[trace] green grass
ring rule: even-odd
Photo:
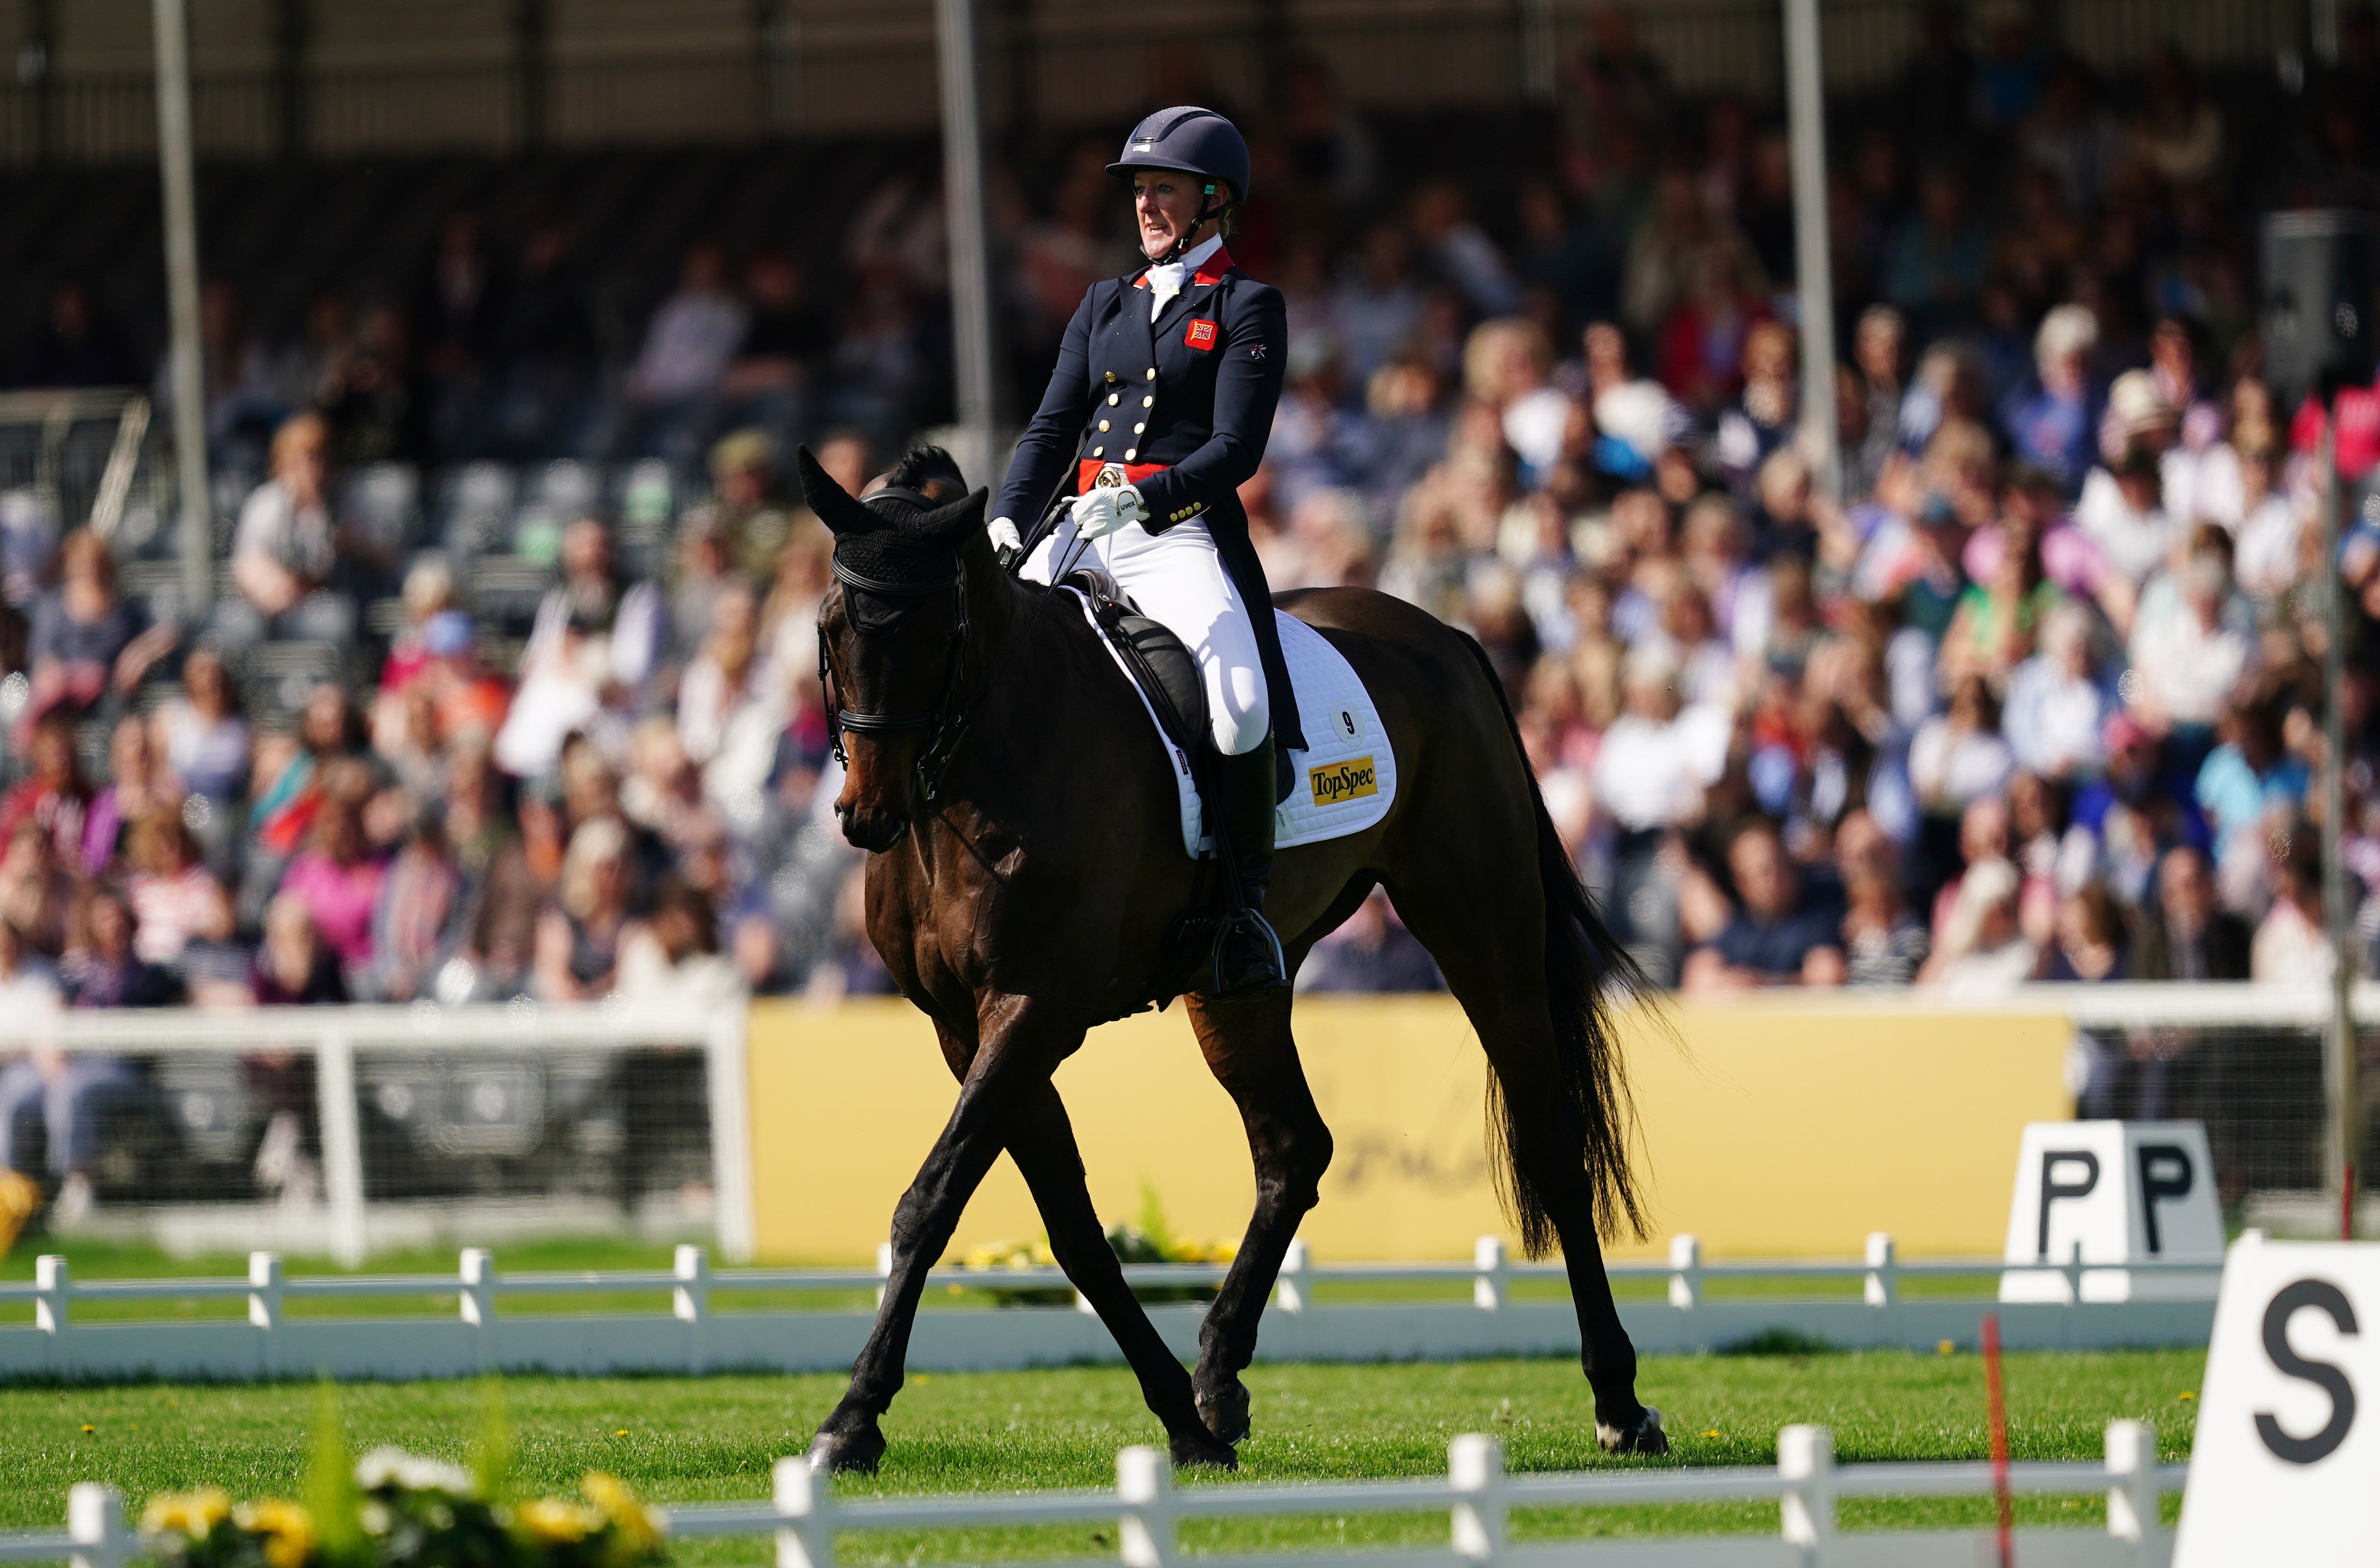
[[[1976,1356],[1892,1354],[1646,1358],[1639,1392],[1665,1410],[1676,1447],[1669,1461],[1608,1460],[1594,1446],[1590,1396],[1574,1363],[1542,1361],[1355,1367],[1259,1366],[1249,1373],[1257,1430],[1242,1450],[1241,1482],[1442,1474],[1448,1440],[1463,1430],[1499,1433],[1515,1471],[1664,1463],[1693,1465],[1774,1464],[1777,1429],[1797,1420],[1829,1426],[1843,1462],[1985,1457],[1982,1365]],[[151,1493],[214,1481],[240,1495],[289,1494],[302,1486],[315,1393],[307,1384],[0,1388],[0,1525],[55,1525],[71,1481],[108,1479],[138,1503]],[[503,1385],[520,1488],[567,1492],[588,1468],[610,1469],[658,1501],[765,1498],[771,1462],[801,1449],[842,1390],[839,1377],[513,1380]],[[1117,1448],[1160,1438],[1124,1370],[1070,1368],[1013,1373],[915,1375],[884,1425],[891,1445],[880,1476],[845,1486],[863,1493],[1112,1486]],[[2006,1362],[2013,1454],[2020,1459],[2095,1459],[2110,1418],[2154,1419],[2166,1457],[2188,1454],[2204,1352],[2012,1355]],[[459,1461],[481,1428],[482,1391],[469,1383],[348,1385],[338,1398],[355,1448],[388,1442]],[[853,1535],[841,1551],[868,1565],[1115,1553],[1112,1529],[1051,1528]],[[1442,1515],[1244,1520],[1185,1529],[1196,1550],[1442,1544]],[[1542,1511],[1515,1520],[1516,1538],[1777,1529],[1774,1505],[1710,1505],[1682,1508]],[[1846,1527],[1984,1525],[1990,1513],[1985,1500],[1894,1500],[1845,1505]],[[2105,1525],[2100,1498],[2020,1500],[2021,1522]],[[766,1562],[770,1548],[757,1539],[686,1545],[680,1560],[701,1564]],[[1234,1485],[1232,1477],[1186,1477],[1184,1485]]]

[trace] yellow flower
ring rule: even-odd
[[[611,1473],[591,1470],[583,1477],[580,1489],[604,1519],[617,1530],[623,1541],[638,1557],[658,1550],[661,1538],[660,1524],[651,1511],[639,1504],[628,1488]]]
[[[2196,1396],[2194,1392],[2185,1391],[2176,1396],[2178,1402],[2194,1402]]]
[[[163,1494],[152,1499],[141,1516],[140,1529],[152,1534],[177,1534],[190,1538],[202,1538],[231,1513],[231,1499],[224,1489],[211,1487],[186,1493]]]
[[[1705,1439],[1718,1439],[1721,1437],[1720,1431],[1717,1429],[1706,1429],[1699,1434]]]
[[[513,1514],[516,1530],[537,1545],[548,1547],[576,1544],[602,1526],[603,1518],[592,1509],[559,1499],[542,1498],[520,1505]]]
[[[1937,1353],[1944,1356],[1949,1356],[1954,1354],[1955,1350],[1954,1342],[1949,1339],[1944,1339],[1937,1342]]]
[[[240,1528],[263,1536],[262,1554],[269,1568],[301,1568],[313,1555],[320,1541],[311,1515],[302,1505],[285,1500],[268,1498],[234,1509],[232,1518]]]

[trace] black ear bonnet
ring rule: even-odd
[[[970,532],[980,532],[990,492],[982,489],[941,505],[917,489],[889,485],[858,501],[825,472],[806,445],[796,455],[805,500],[834,537],[832,570],[845,590],[845,605],[855,626],[865,635],[899,630],[925,600],[958,582],[960,547]]]

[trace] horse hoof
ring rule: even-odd
[[[887,1445],[881,1433],[873,1424],[853,1431],[820,1430],[807,1454],[812,1469],[832,1474],[874,1474]]]
[[[1245,1385],[1235,1380],[1214,1393],[1200,1393],[1196,1404],[1200,1416],[1212,1435],[1226,1444],[1235,1444],[1245,1440],[1250,1433],[1250,1395]]]
[[[1659,1455],[1668,1453],[1669,1444],[1658,1408],[1645,1406],[1641,1419],[1632,1428],[1618,1428],[1597,1421],[1596,1430],[1598,1443],[1605,1452],[1615,1454],[1637,1453],[1646,1455]]]
[[[1238,1458],[1231,1444],[1220,1440],[1202,1427],[1172,1437],[1170,1442],[1171,1461],[1176,1466],[1203,1466],[1227,1470],[1237,1470]]]

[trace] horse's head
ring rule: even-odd
[[[887,485],[862,501],[853,497],[803,448],[797,460],[807,503],[834,536],[833,585],[820,603],[820,664],[832,722],[847,734],[845,776],[834,808],[848,841],[877,853],[897,845],[910,826],[910,794],[919,755],[954,717],[966,630],[961,546],[982,529],[987,491],[966,494],[955,463],[937,448],[921,448],[903,459]]]

